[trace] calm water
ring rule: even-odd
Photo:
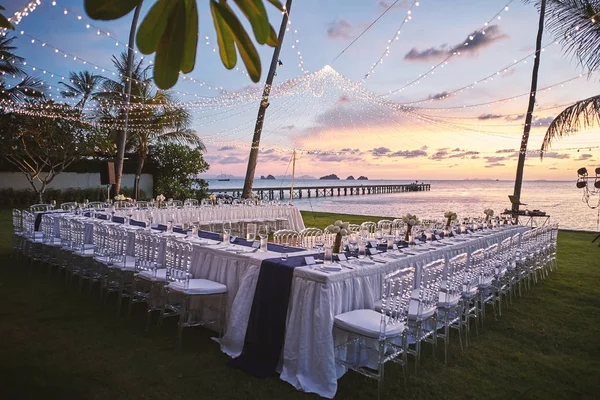
[[[445,211],[450,210],[455,211],[460,218],[464,216],[482,216],[484,208],[492,208],[497,214],[511,206],[507,196],[513,192],[513,181],[488,181],[428,181],[431,185],[431,192],[412,192],[376,195],[295,199],[294,203],[299,209],[316,211],[381,216],[401,216],[409,212],[426,219],[442,218]],[[582,190],[575,188],[575,181],[526,181],[523,185],[521,201],[528,204],[521,209],[539,209],[551,215],[551,220],[559,223],[562,228],[598,231],[597,211],[589,208],[582,200]],[[365,184],[365,181],[330,181],[297,179],[295,186],[320,186],[357,185]],[[243,180],[232,180],[227,183],[209,179],[210,189],[227,188],[243,188]],[[256,180],[253,187],[290,187],[290,180]],[[410,181],[378,181],[370,180],[369,183],[380,184],[410,183]],[[597,197],[591,199],[590,204],[596,205]]]

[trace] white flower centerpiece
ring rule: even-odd
[[[413,226],[418,225],[420,221],[418,220],[417,216],[409,213],[406,214],[406,215],[402,217],[402,221],[407,225],[405,237],[405,241],[409,242],[411,232]]]
[[[342,243],[342,237],[349,235],[349,223],[338,220],[332,225],[326,226],[326,231],[331,232],[336,234],[336,235],[333,247],[333,253],[339,253],[341,249]]]
[[[455,212],[451,211],[446,211],[444,215],[445,218],[447,219],[446,228],[450,228],[451,222],[455,220],[457,220],[457,215]]]
[[[215,194],[211,194],[209,197],[209,199],[211,203],[213,206],[216,205],[217,201],[217,198]]]
[[[486,221],[487,223],[492,216],[493,218],[494,212],[492,209],[486,209],[485,208],[484,213],[486,216],[485,222]]]
[[[165,196],[161,194],[160,194],[156,197],[156,201],[158,204],[158,208],[162,207],[161,206],[161,202],[162,204],[165,200]]]
[[[128,197],[127,197],[123,194],[119,194],[113,198],[115,199],[113,200],[117,201],[119,209],[120,208],[122,208],[122,202],[127,201],[132,201],[132,199]]]

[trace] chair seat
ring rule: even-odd
[[[442,308],[449,308],[454,307],[458,304],[461,299],[461,295],[448,295],[447,293],[441,292],[440,291],[437,307]]]
[[[477,295],[478,291],[478,287],[477,286],[471,287],[467,287],[465,284],[463,287],[462,297],[468,299],[473,297]]]
[[[192,295],[203,295],[222,294],[227,292],[227,287],[220,283],[214,281],[203,279],[190,279],[186,289],[183,282],[171,282],[168,287],[172,290]]]
[[[86,249],[73,251],[73,254],[82,257],[93,257],[94,255],[94,250],[93,248],[91,249]]]
[[[380,334],[381,317],[381,313],[368,309],[359,309],[337,315],[334,320],[334,325],[344,330],[373,338],[378,338]],[[396,336],[402,333],[405,328],[405,324],[400,322],[386,325],[385,338]]]
[[[112,267],[118,269],[125,271],[131,271],[135,270],[135,257],[126,255],[128,256],[125,256],[125,261],[115,262],[113,263]]]
[[[45,239],[44,244],[45,245],[55,247],[62,247],[62,244],[60,239],[58,238],[52,238],[50,239]]]
[[[425,320],[431,317],[435,314],[437,308],[438,307],[434,306],[427,308],[424,307],[420,309],[420,303],[418,300],[412,299],[409,305],[409,310],[408,315],[409,319],[419,321]]]
[[[138,277],[139,277],[146,280],[153,281],[166,281],[166,269],[162,268],[164,269],[157,269],[155,274],[151,271],[143,271],[139,273]]]

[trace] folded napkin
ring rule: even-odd
[[[336,263],[331,263],[333,264],[323,264],[321,268],[327,271],[340,271],[342,270],[342,266]]]

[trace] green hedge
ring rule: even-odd
[[[47,189],[44,194],[44,202],[48,203],[54,199],[59,206],[60,203],[73,201],[82,202],[86,199],[90,201],[106,201],[106,189],[102,188],[92,188],[86,189],[72,188],[63,190],[55,189]],[[0,189],[0,208],[26,208],[39,202],[38,194],[31,190],[15,190],[10,188],[8,189]],[[133,189],[124,187],[120,192],[126,196],[132,197]],[[140,200],[144,200],[150,197],[140,190]]]

